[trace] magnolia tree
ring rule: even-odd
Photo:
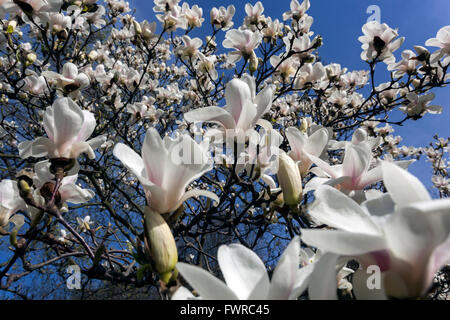
[[[450,45],[450,25],[437,31],[437,36],[411,49],[402,48],[404,38],[387,24],[371,21],[362,26],[361,59],[367,63],[365,70],[350,71],[336,63],[324,64],[318,55],[323,39],[312,31],[313,18],[307,14],[311,2],[292,0],[281,18],[267,17],[262,2],[245,5],[246,18],[241,22],[234,20],[235,6],[214,8],[208,13],[197,6],[175,0],[154,0],[155,21],[138,21],[124,0],[0,0],[0,104],[0,178],[1,290],[23,298],[29,276],[52,272],[55,283],[66,286],[66,267],[78,274],[79,286],[92,282],[122,284],[130,288],[153,288],[164,299],[334,299],[445,298],[449,283],[447,264],[450,260],[450,206],[448,182],[448,138],[436,136],[429,146],[416,147],[401,145],[401,137],[394,135],[395,125],[417,125],[423,117],[438,117],[443,107],[433,105],[432,89],[449,85]],[[426,157],[433,167],[432,181],[421,182],[407,170],[420,157]],[[391,72],[385,82],[375,82],[375,67]],[[424,184],[434,184],[435,190],[430,194]]]

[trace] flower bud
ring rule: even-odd
[[[35,53],[31,52],[32,53],[28,53],[26,57],[26,65],[28,66],[32,64],[36,61],[37,57],[37,55]]]
[[[176,277],[175,267],[178,261],[178,256],[176,244],[172,233],[168,225],[161,215],[148,207],[145,207],[145,233],[148,252],[153,262],[154,267],[158,273],[161,280],[167,285],[173,277]]]
[[[133,20],[133,24],[135,31],[136,34],[138,35],[142,34],[142,29],[140,24],[135,20]]]
[[[6,32],[10,34],[14,32],[17,25],[17,21],[13,20],[12,20],[7,23]]]
[[[258,65],[258,59],[254,51],[253,50],[250,56],[249,65],[249,69],[252,74],[255,72],[256,72]]]
[[[283,198],[286,205],[293,206],[299,204],[302,198],[302,181],[298,166],[292,158],[285,153],[281,153],[279,157],[279,169],[277,175],[279,182],[281,188],[283,192]]]

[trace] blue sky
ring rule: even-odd
[[[311,7],[307,13],[315,19],[311,30],[323,37],[324,45],[319,49],[319,53],[326,63],[336,62],[351,70],[366,69],[366,63],[360,59],[361,45],[357,38],[362,34],[361,28],[371,14],[366,13],[368,6],[377,5],[381,11],[381,22],[386,23],[393,28],[398,28],[399,35],[406,38],[404,44],[395,54],[398,60],[402,50],[412,49],[414,45],[424,45],[427,39],[435,37],[438,30],[449,24],[450,8],[450,0],[395,0],[342,0],[338,1],[324,0],[311,0]],[[443,137],[450,136],[449,122],[450,124],[450,91],[448,87],[435,90],[436,98],[432,103],[443,106],[443,115],[427,115],[418,121],[410,122],[404,127],[395,127],[397,135],[401,135],[405,145],[423,146],[428,144],[436,133]],[[226,0],[197,0],[188,2],[191,6],[197,4],[202,8],[205,21],[202,27],[209,33],[210,23],[209,12],[212,7],[227,6],[232,3],[236,8],[236,13],[233,19],[235,26],[240,26],[245,16],[244,6],[248,2],[255,5],[256,1]],[[290,0],[262,0],[265,9],[264,15],[282,20],[282,13],[289,10]],[[132,0],[130,6],[137,9],[137,18],[152,21],[156,19],[153,10],[153,1],[143,0]],[[410,166],[410,171],[421,179],[427,186],[431,186],[431,166],[423,160]],[[376,84],[388,81],[389,77],[384,64],[378,64],[376,78]]]

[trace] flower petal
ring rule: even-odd
[[[206,271],[199,267],[190,265],[185,263],[179,262],[177,264],[177,268],[183,277],[199,294],[203,299],[208,300],[238,300],[238,298],[233,291],[228,288],[224,283]]]

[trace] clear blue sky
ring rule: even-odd
[[[442,27],[450,24],[450,0],[342,0],[337,1],[325,0],[311,0],[311,7],[307,13],[315,19],[311,30],[323,36],[324,44],[318,52],[327,63],[336,62],[351,70],[365,69],[366,63],[360,59],[361,45],[357,38],[362,34],[361,28],[369,16],[366,12],[369,5],[378,5],[381,10],[381,22],[386,23],[393,28],[398,28],[399,35],[406,37],[404,44],[395,54],[398,60],[402,50],[413,49],[413,45],[424,45],[426,40],[436,36],[437,31]],[[396,133],[404,138],[403,143],[407,145],[422,146],[428,144],[436,133],[443,137],[450,137],[450,88],[435,89],[436,97],[433,104],[442,105],[444,110],[442,115],[427,115],[418,121],[408,122],[406,127],[395,127]],[[203,8],[203,13],[205,20],[202,28],[206,28],[205,33],[210,31],[210,23],[209,12],[212,7],[227,6],[232,3],[236,8],[236,13],[233,19],[235,26],[240,26],[245,16],[244,6],[248,2],[255,5],[256,1],[229,0],[202,0],[192,1],[185,1],[192,5],[196,4]],[[282,13],[289,10],[290,0],[263,0],[264,9],[264,15],[282,20]],[[143,0],[131,0],[130,6],[137,9],[137,18],[152,21],[156,20],[153,10],[153,1]],[[410,171],[421,179],[427,186],[431,186],[431,166],[423,160],[412,165]],[[384,64],[380,64],[377,68],[376,84],[388,81],[389,77]]]

